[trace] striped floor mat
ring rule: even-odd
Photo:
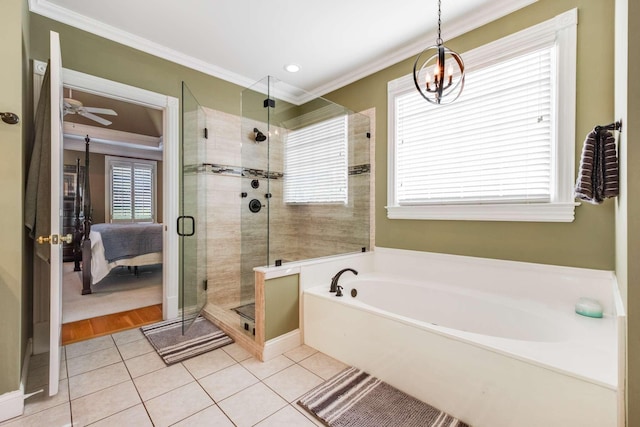
[[[304,408],[328,426],[389,427],[401,426],[406,427],[469,427],[468,425],[449,415],[423,402],[416,399],[380,380],[358,369],[352,367],[346,369],[329,380],[304,395],[297,403]]]
[[[211,322],[202,317],[198,317],[194,322],[185,335],[182,335],[182,322],[181,318],[173,319],[157,323],[140,328],[143,333],[167,365],[170,365],[224,346],[233,342],[233,340]]]

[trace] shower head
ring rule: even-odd
[[[255,136],[254,137],[255,141],[257,142],[261,142],[266,140],[268,138],[263,133],[256,128],[254,128],[253,131]]]

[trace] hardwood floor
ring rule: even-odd
[[[67,323],[62,325],[62,345],[65,345],[125,330],[130,329],[157,322],[162,321],[162,304],[159,304],[118,313]]]

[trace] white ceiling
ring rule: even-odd
[[[298,103],[309,99],[308,94],[322,95],[414,55],[435,42],[437,23],[437,0],[189,0],[173,1],[111,0],[107,2],[92,0],[30,0],[31,11],[240,85],[247,87],[269,75],[283,82],[283,99]],[[446,40],[478,27],[536,1],[532,0],[448,0],[442,4],[442,37]],[[290,63],[298,64],[302,69],[296,74],[285,72],[284,66]]]

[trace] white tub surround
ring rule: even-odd
[[[300,273],[303,295],[304,343],[344,362],[365,370],[400,389],[477,427],[543,426],[618,426],[623,417],[623,394],[618,378],[623,378],[621,330],[625,321],[615,278],[612,272],[380,248],[355,262],[353,258],[339,265],[306,265],[310,275]],[[604,306],[604,317],[598,320],[574,313],[575,302],[582,296],[598,300]],[[344,274],[340,280],[344,295],[341,299],[328,292],[331,277],[343,267],[354,267],[360,275]],[[357,290],[357,297],[350,296],[353,289]]]

